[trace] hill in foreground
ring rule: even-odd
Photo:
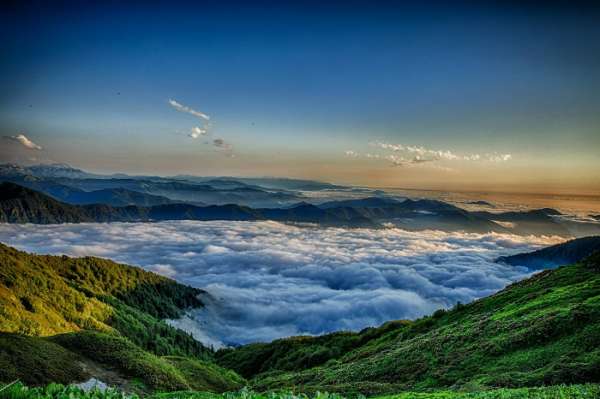
[[[218,367],[212,362],[213,352],[184,332],[168,325],[161,319],[179,317],[187,308],[203,306],[198,297],[201,291],[137,268],[94,257],[77,258],[28,254],[0,244],[0,381],[8,382],[18,379],[28,384],[42,385],[54,382],[66,383],[79,382],[94,377],[127,390],[141,392],[147,391],[193,389],[223,391],[241,388],[243,379],[232,372]]]

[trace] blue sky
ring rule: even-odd
[[[533,3],[489,3],[485,6],[456,2],[407,3],[329,2],[297,2],[282,4],[275,2],[181,2],[110,4],[30,2],[7,8],[2,17],[0,123],[1,135],[10,138],[22,133],[44,150],[25,149],[18,140],[3,140],[0,155],[4,161],[59,161],[94,170],[168,174],[173,173],[256,175],[281,175],[316,178],[366,185],[431,188],[488,188],[491,179],[504,189],[539,191],[600,190],[600,77],[600,28],[598,11],[587,4],[538,6]],[[433,151],[450,151],[461,159],[453,160],[429,152],[387,151],[373,143],[400,144]],[[169,98],[210,116],[210,124],[191,114],[177,111],[168,102]],[[198,138],[189,137],[195,125],[208,131]],[[489,161],[505,154],[512,155],[507,162]],[[464,159],[479,154],[476,163]]]

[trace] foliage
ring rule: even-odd
[[[324,364],[333,359],[337,359],[352,350],[365,344],[369,341],[379,337],[389,331],[410,324],[410,322],[401,320],[388,322],[377,328],[368,328],[358,333],[348,332],[340,332],[319,336],[300,336],[281,339],[268,343],[258,343],[245,345],[234,349],[229,348],[219,350],[216,354],[219,364],[225,367],[233,369],[248,379],[257,374],[275,370],[284,371],[299,371]]]
[[[234,372],[209,363],[212,358],[212,351],[186,333],[170,326],[158,318],[179,316],[187,307],[202,305],[197,298],[199,290],[181,285],[172,280],[132,267],[93,257],[71,258],[64,256],[42,256],[24,253],[0,244],[0,332],[0,353],[0,381],[11,381],[17,378],[33,386],[52,382],[67,383],[88,378],[89,374],[82,365],[91,360],[112,369],[131,379],[138,379],[142,383],[141,390],[176,390],[196,388],[219,392],[239,389],[245,381]],[[164,359],[160,356],[178,356]]]
[[[187,357],[173,356],[168,356],[163,358],[179,370],[189,384],[190,388],[196,391],[203,391],[222,392],[239,390],[246,384],[245,380],[233,371],[220,367],[213,363],[208,362]]]
[[[158,318],[174,318],[180,316],[186,308],[202,306],[197,297],[201,291],[135,267],[115,263],[111,261],[94,257],[74,258],[63,256],[44,256],[28,254],[0,244],[0,331],[14,332],[32,336],[42,336],[91,329],[107,332],[118,331],[138,345],[159,355],[185,355],[211,358],[211,352],[187,334],[169,326]]]
[[[58,384],[51,384],[42,388],[30,388],[18,383],[7,387],[4,389],[0,388],[0,399],[138,399],[137,395],[129,395],[110,388],[104,392],[96,389],[86,392],[80,388],[73,386],[65,386]]]
[[[13,381],[18,379],[27,384],[37,386],[52,382],[67,383],[85,380],[93,376],[94,371],[90,371],[88,365],[92,363],[97,373],[98,367],[117,374],[119,378],[130,382],[137,392],[152,392],[156,390],[168,391],[194,389],[217,392],[237,390],[247,382],[234,372],[197,358],[179,357],[159,357],[138,347],[126,338],[118,335],[91,331],[81,331],[75,333],[61,334],[50,337],[30,337],[8,333],[0,333],[0,381]]]
[[[407,392],[395,395],[380,397],[377,399],[563,399],[591,399],[600,397],[600,386],[596,384],[586,384],[584,385],[562,385],[542,387],[507,389],[506,388],[483,391],[471,392],[460,392],[446,391],[426,393]]]
[[[89,331],[57,335],[50,338],[50,340],[80,355],[116,369],[129,378],[141,378],[145,386],[154,389],[171,391],[190,388],[182,374],[171,364],[165,360],[138,347],[125,338],[118,336]]]
[[[554,386],[533,388],[501,389],[473,392],[466,392],[444,391],[425,393],[406,392],[395,395],[376,398],[380,399],[556,399],[560,398],[579,399],[594,399],[600,395],[600,386],[593,384],[586,385]],[[29,388],[17,383],[4,390],[0,389],[0,399],[118,399],[139,399],[137,395],[130,395],[111,389],[105,391],[93,390],[86,392],[77,387],[52,384],[44,388]],[[192,391],[153,394],[148,398],[153,399],[345,399],[344,396],[322,392],[318,392],[312,395],[296,394],[289,392],[282,392],[258,393],[243,389],[239,391],[220,394]]]
[[[80,367],[80,357],[57,344],[46,340],[6,333],[0,333],[0,381],[12,381],[19,379],[25,383],[32,385],[51,382],[68,383],[74,380],[82,380],[90,376]]]

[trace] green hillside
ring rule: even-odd
[[[82,381],[98,373],[106,373],[119,382],[139,381],[139,386],[124,386],[138,391],[152,390],[199,389],[217,391],[236,389],[242,386],[243,379],[233,372],[220,368],[212,363],[213,352],[184,332],[168,325],[160,319],[179,317],[187,308],[203,306],[197,297],[201,291],[137,268],[93,257],[77,258],[28,254],[0,244],[0,343],[0,381],[20,380],[32,385],[41,385],[53,382],[67,383]]]
[[[371,394],[392,393],[406,390],[457,389],[492,387],[515,387],[600,381],[600,257],[599,253],[580,263],[537,274],[531,278],[512,285],[498,293],[467,305],[460,305],[449,311],[438,311],[431,316],[412,322],[396,322],[355,334],[347,333],[324,336],[283,339],[269,344],[256,344],[219,352],[217,356],[219,364],[233,369],[252,380],[253,387],[260,391],[292,387],[303,392],[324,391]]]

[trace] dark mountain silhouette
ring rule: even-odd
[[[384,207],[401,203],[403,201],[390,198],[380,197],[369,197],[367,198],[344,200],[330,201],[319,204],[319,208],[326,209],[340,207],[348,207],[373,208],[377,208]]]
[[[123,189],[104,189],[89,193],[63,186],[53,186],[53,196],[64,196],[74,201],[97,200],[103,194],[107,203],[82,204],[77,206],[58,201],[51,197],[6,181],[2,186],[3,196],[0,202],[0,221],[12,223],[40,223],[140,221],[185,220],[236,220],[240,221],[267,220],[294,223],[313,223],[325,226],[354,227],[395,227],[415,231],[424,230],[461,231],[479,233],[497,232],[520,234],[553,234],[567,237],[600,234],[600,223],[585,223],[569,220],[550,208],[523,212],[492,213],[488,212],[471,212],[442,201],[425,199],[400,201],[376,197],[345,201],[332,201],[319,206],[303,202],[287,207],[267,208],[256,208],[234,203],[208,206],[179,202]],[[247,194],[246,188],[240,187],[242,197]],[[177,187],[180,182],[162,183]],[[116,206],[125,204],[130,201],[137,205]],[[195,186],[194,189],[202,190],[205,186]]]
[[[115,207],[103,204],[97,204],[77,206],[63,203],[39,192],[9,182],[5,182],[0,185],[0,222],[17,223],[36,223],[40,224],[61,223],[133,221],[190,220],[235,220],[239,221],[268,220],[303,223],[307,222],[330,226],[363,227],[377,227],[375,223],[350,208],[339,208],[332,210],[323,210],[310,204],[288,209],[270,208],[256,209],[234,204],[205,206],[196,206],[188,204],[169,204],[146,207],[135,206]]]

